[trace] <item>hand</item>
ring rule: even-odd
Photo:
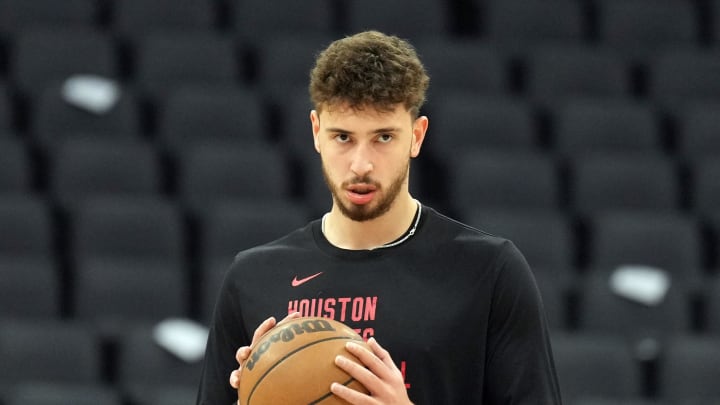
[[[238,369],[232,371],[229,380],[230,385],[237,390],[240,384],[240,377],[243,364],[247,359],[256,343],[262,336],[278,324],[278,323],[274,317],[270,317],[261,323],[255,331],[253,335],[252,341],[250,346],[244,346],[239,348],[236,353],[236,359],[239,365]],[[281,322],[292,319],[300,318],[301,314],[298,312],[293,312],[284,318]]]
[[[356,343],[349,342],[346,346],[347,350],[361,361],[366,367],[356,363],[343,356],[337,356],[336,364],[354,378],[364,385],[370,393],[369,395],[354,390],[339,383],[333,383],[330,390],[337,396],[354,405],[411,405],[405,386],[403,375],[393,361],[388,351],[381,347],[374,338],[370,338],[367,343],[371,351]]]

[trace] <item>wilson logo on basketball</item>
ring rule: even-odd
[[[262,356],[273,344],[280,341],[285,342],[290,342],[299,334],[335,331],[337,330],[327,321],[322,319],[313,319],[298,323],[294,323],[286,327],[282,328],[268,337],[268,339],[261,343],[254,352],[246,364],[246,368],[251,371]]]

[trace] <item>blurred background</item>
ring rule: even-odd
[[[431,121],[421,157],[413,161],[410,191],[424,203],[489,232],[511,238],[527,256],[545,301],[565,405],[720,404],[720,99],[720,0],[0,0],[0,405],[136,405],[193,404],[201,363],[197,351],[224,272],[237,251],[271,240],[322,214],[331,206],[311,140],[307,80],[316,53],[335,38],[374,28],[412,40],[432,77],[425,113]]]

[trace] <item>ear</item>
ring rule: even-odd
[[[413,126],[413,136],[411,148],[411,158],[415,158],[419,155],[422,144],[425,138],[425,135],[428,128],[429,122],[428,118],[425,116],[420,116],[414,121]]]
[[[318,135],[320,130],[320,122],[319,113],[315,110],[311,110],[310,115],[311,124],[312,128],[314,143],[315,150],[319,153],[320,151],[318,139]]]

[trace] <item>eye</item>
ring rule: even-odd
[[[388,143],[393,139],[393,135],[389,134],[382,134],[378,136],[378,141],[382,143]]]
[[[336,135],[335,138],[339,143],[347,143],[350,141],[350,137],[348,134],[342,133],[340,133]]]

